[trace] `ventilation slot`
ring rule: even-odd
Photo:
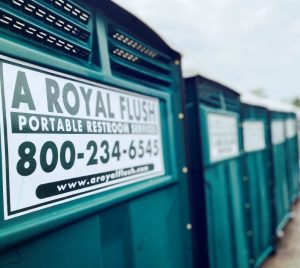
[[[120,74],[122,76],[127,76],[125,77],[131,76],[129,77],[134,77],[139,80],[143,81],[147,81],[147,82],[161,85],[166,87],[170,85],[170,81],[167,82],[167,81],[160,79],[157,77],[152,77],[148,75],[145,73],[140,72],[137,70],[132,69],[124,67],[124,66],[114,62],[112,62],[112,67],[115,71],[115,72]]]
[[[217,89],[214,87],[206,83],[202,83],[199,85],[198,92],[200,101],[204,104],[217,108],[222,108],[222,104],[221,97],[222,91]]]
[[[43,0],[46,2],[52,5],[57,9],[74,18],[82,23],[86,24],[88,23],[91,16],[91,14],[87,11],[77,5],[71,1],[65,0]]]
[[[111,28],[110,31],[110,35],[113,39],[138,52],[144,55],[153,59],[155,59],[164,63],[169,63],[171,59],[160,54],[154,50],[138,41],[135,39],[115,29]]]
[[[240,111],[240,104],[239,97],[236,97],[238,96],[234,94],[230,94],[227,92],[225,93],[224,94],[224,101],[225,99],[226,110],[238,112]]]
[[[149,71],[157,72],[158,74],[160,73],[166,75],[170,75],[170,71],[167,69],[160,66],[154,64],[144,59],[138,55],[127,50],[116,47],[117,46],[112,46],[111,48],[111,52],[114,56],[127,61],[132,62],[148,70]]]
[[[54,12],[43,6],[34,0],[12,0],[8,1],[12,6],[21,10],[28,15],[54,28],[82,41],[87,42],[90,36],[90,32],[78,25],[66,19],[62,16]]]
[[[156,50],[132,37],[110,26],[109,33],[109,48],[111,65],[112,71],[114,74],[141,81],[146,83],[155,84],[159,86],[168,87],[171,85],[171,59]]]
[[[36,43],[39,43],[51,48],[62,51],[67,54],[83,59],[87,60],[90,54],[90,50],[77,44],[72,42],[38,26],[33,23],[21,19],[17,16],[9,13],[5,11],[0,8],[0,27],[8,30],[12,32]],[[13,0],[19,3],[21,2],[26,2],[22,0]]]

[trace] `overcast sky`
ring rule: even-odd
[[[300,96],[300,5],[300,1],[294,0],[279,0],[267,1],[255,0],[249,1],[243,0],[120,0],[114,0],[119,4],[136,15],[162,36],[173,48],[182,53],[184,74],[197,73],[219,81],[233,88],[242,91],[248,91],[254,89],[263,88],[271,98],[285,100]]]

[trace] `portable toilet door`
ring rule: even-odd
[[[293,113],[289,113],[286,115],[285,126],[285,132],[286,138],[285,142],[286,148],[286,153],[287,169],[288,179],[289,201],[291,205],[298,199],[299,195],[299,162],[298,143],[298,139],[297,126],[296,115]]]
[[[298,142],[298,154],[300,157],[300,110],[298,109],[296,109],[296,127]]]
[[[288,181],[286,162],[285,157],[286,157],[285,146],[285,113],[278,111],[269,111],[270,137],[270,156],[272,160],[272,166],[271,170],[274,187],[274,203],[275,217],[274,222],[276,233],[279,237],[282,235],[283,228],[284,228],[290,217],[290,206],[289,202]]]
[[[228,88],[218,83],[200,76],[185,79],[186,91],[186,105],[188,128],[191,189],[193,210],[193,230],[195,245],[195,252],[197,267],[221,268],[225,267],[236,268],[249,268],[244,212],[242,175],[241,164],[241,152],[240,103],[239,94]]]
[[[272,209],[273,187],[269,169],[271,162],[268,149],[269,144],[268,137],[268,113],[267,109],[258,105],[254,102],[250,101],[246,98],[242,98],[242,110],[243,140],[243,150],[244,174],[243,179],[245,191],[245,202],[249,210],[246,211],[249,247],[249,256],[251,267],[260,267],[261,265],[271,253],[274,249],[274,235],[272,219],[273,215]]]
[[[174,268],[191,267],[191,233],[187,189],[187,173],[183,135],[181,92],[182,81],[180,55],[169,47],[156,33],[134,16],[111,1],[43,0],[26,1],[22,0],[9,0],[0,2],[0,23],[1,153],[0,208],[0,267],[19,268],[23,267],[64,268],[98,267],[139,268]]]

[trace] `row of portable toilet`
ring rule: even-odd
[[[259,267],[271,253],[276,251],[276,238],[282,236],[284,227],[291,217],[291,208],[299,194],[299,178],[298,149],[296,123],[296,116],[291,107],[262,99],[249,94],[240,95],[228,87],[206,78],[199,76],[186,78],[186,106],[188,125],[190,172],[192,194],[193,220],[197,239],[195,244],[196,256],[195,260],[199,268],[204,263],[213,268],[224,267]]]
[[[298,157],[293,114],[240,100],[239,94],[224,86],[199,76],[183,81],[181,69],[181,55],[167,45],[161,37],[136,17],[109,0],[96,1],[92,0],[8,0],[0,2],[0,71],[1,117],[0,121],[1,141],[0,220],[0,267],[19,268],[27,267],[60,268],[107,268],[180,268],[184,267],[239,268],[258,267],[275,248],[275,234],[280,234],[290,216],[291,205],[298,195]]]

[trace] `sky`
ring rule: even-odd
[[[236,90],[243,92],[259,89],[263,89],[269,98],[286,101],[300,96],[300,1],[294,0],[206,0],[114,0],[120,5],[134,14],[141,19],[154,30],[174,49],[180,52],[183,56],[183,71],[185,75],[198,73],[222,83]]]

